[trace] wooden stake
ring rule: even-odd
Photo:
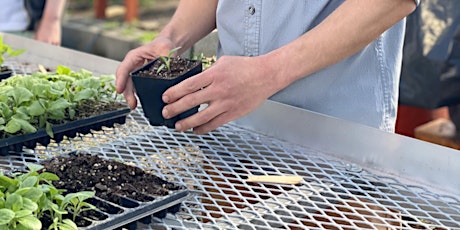
[[[304,179],[300,176],[248,176],[247,182],[253,182],[270,183],[289,184],[298,184]]]

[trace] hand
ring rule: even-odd
[[[132,50],[128,52],[123,61],[121,62],[116,71],[116,89],[117,93],[123,93],[124,96],[130,108],[132,109],[136,108],[137,104],[137,100],[135,96],[135,88],[129,73],[147,62],[152,60],[156,58],[161,55],[167,55],[170,50],[174,48],[173,44],[170,40],[165,38],[157,37],[155,40],[147,44]]]
[[[61,24],[60,20],[53,20],[43,19],[40,23],[40,24],[35,34],[35,39],[39,41],[59,46],[61,45]]]
[[[167,119],[175,116],[193,107],[203,104],[209,104],[206,108],[191,116],[177,122],[176,127],[177,131],[182,131],[193,128],[195,134],[203,134],[213,130],[222,125],[228,122],[241,117],[249,113],[261,104],[269,97],[280,89],[280,85],[276,79],[276,74],[262,57],[249,57],[223,56],[212,66],[203,72],[185,80],[178,84],[168,89],[163,95],[164,102],[168,104],[163,108],[163,116]]]

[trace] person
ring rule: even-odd
[[[30,0],[4,0],[0,9],[0,31],[13,33],[28,36],[27,30],[33,30],[33,36],[36,40],[55,45],[61,45],[61,39],[62,31],[61,24],[66,2],[66,0],[48,0],[44,1]],[[43,8],[37,10],[43,10],[43,12],[32,12],[25,6],[34,5],[38,5],[42,2]],[[29,13],[38,13],[40,22],[34,21],[36,15],[32,15]]]
[[[419,2],[412,0],[366,0],[297,1],[257,0],[246,1],[218,0],[211,1],[183,0],[179,4],[171,20],[152,42],[129,51],[116,70],[116,86],[118,94],[122,92],[131,109],[137,106],[134,87],[129,75],[130,71],[176,47],[180,47],[179,54],[216,28],[219,36],[218,59],[210,68],[166,90],[162,97],[166,105],[161,112],[165,118],[170,118],[199,104],[207,104],[206,108],[193,115],[177,122],[175,127],[179,132],[191,129],[197,134],[207,133],[226,123],[244,116],[269,99],[331,116],[356,122],[394,133],[397,110],[398,83],[401,66],[402,46],[404,38],[405,17],[415,10]]]

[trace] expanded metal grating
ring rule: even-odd
[[[391,176],[378,174],[371,171],[329,156],[319,151],[262,135],[234,125],[226,125],[207,135],[198,136],[188,132],[177,132],[161,127],[151,127],[143,116],[141,109],[137,109],[128,116],[126,124],[65,140],[58,144],[51,144],[46,147],[38,146],[33,152],[29,150],[0,158],[0,167],[5,170],[22,166],[27,162],[31,162],[79,149],[87,150],[105,157],[119,159],[152,171],[167,180],[184,184],[188,187],[193,195],[183,202],[181,210],[174,215],[169,214],[163,219],[156,219],[149,225],[138,223],[138,229],[460,229],[460,200],[452,196],[440,195],[425,187],[400,180]],[[297,185],[288,185],[246,182],[247,175],[301,175],[305,180]]]

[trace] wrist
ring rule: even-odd
[[[283,59],[279,53],[271,52],[266,54],[259,56],[261,65],[263,66],[264,74],[273,85],[275,91],[279,91],[283,89],[289,85],[292,81],[290,80],[289,71],[285,71],[286,61],[288,59]]]

